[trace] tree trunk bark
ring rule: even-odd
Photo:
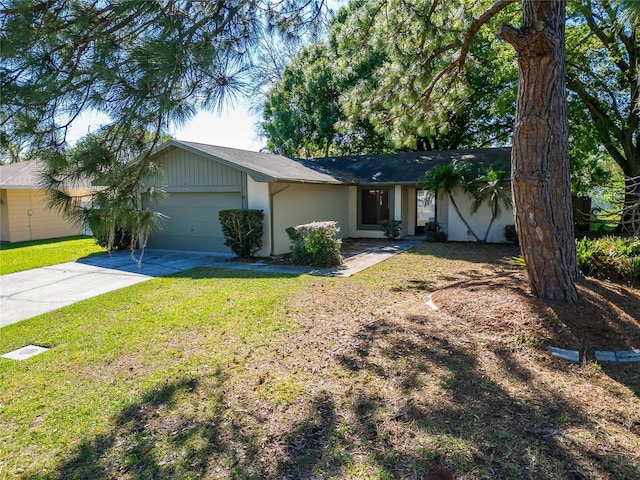
[[[523,20],[520,29],[503,25],[498,35],[514,47],[518,55],[519,83],[512,153],[512,189],[516,227],[533,294],[546,300],[576,302],[578,297],[574,282],[578,277],[570,184],[568,150],[568,127],[565,70],[565,48],[564,35],[566,0],[523,0]]]

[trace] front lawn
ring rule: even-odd
[[[0,359],[0,478],[77,479],[235,478],[242,479],[321,478],[423,478],[437,471],[463,479],[568,479],[640,479],[640,364],[600,365],[589,358],[576,365],[552,357],[541,347],[567,341],[569,349],[598,338],[579,330],[570,310],[536,303],[523,294],[522,273],[507,260],[517,254],[512,247],[424,244],[348,279],[281,275],[201,268],[146,282],[3,328],[0,335],[1,353],[29,344],[52,347],[50,351],[22,362]],[[580,286],[584,306],[607,318],[607,342],[627,348],[640,337],[637,309],[640,297],[638,289],[591,280]]]
[[[4,244],[0,243],[0,275],[12,273],[62,263],[74,261],[92,254],[105,252],[106,250],[98,245],[92,237],[84,236],[74,236],[61,238]]]

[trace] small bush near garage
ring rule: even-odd
[[[287,228],[287,233],[294,244],[292,248],[293,251],[292,262],[298,265],[305,265],[321,267],[326,267],[340,265],[341,261],[340,251],[341,241],[334,236],[340,231],[336,221],[325,221],[323,222],[316,222]]]
[[[91,230],[94,232],[94,238],[97,245],[110,251],[118,251],[130,249],[132,248],[132,243],[133,239],[130,233],[126,229],[119,227],[115,227],[113,234],[113,238],[111,242],[109,240],[109,232],[102,229]]]
[[[622,280],[634,284],[640,284],[640,238],[625,238],[610,236],[594,239],[584,238],[576,241],[578,266],[585,275],[608,280]]]
[[[219,211],[219,218],[225,240],[224,244],[229,247],[236,256],[243,258],[252,257],[263,245],[262,239],[264,228],[264,212],[261,210],[253,210],[231,209]]]

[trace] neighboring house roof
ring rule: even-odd
[[[39,188],[40,180],[39,176],[42,169],[42,163],[36,160],[31,160],[22,162],[0,165],[0,188],[7,189],[30,189]]]
[[[257,181],[276,182],[314,183],[336,184],[351,183],[348,179],[324,169],[320,166],[313,168],[305,165],[306,161],[300,161],[279,155],[254,152],[185,141],[171,140],[157,148],[156,154],[174,148],[182,148],[204,156],[245,172]]]
[[[351,178],[353,183],[373,184],[377,183],[402,184],[414,184],[430,169],[457,160],[469,162],[481,168],[490,166],[508,172],[510,171],[510,161],[511,147],[497,148],[419,152],[409,152],[388,154],[317,158],[309,161],[314,168],[323,168],[345,177]]]
[[[26,161],[2,165],[0,165],[0,188],[5,189],[41,189],[41,175],[44,168],[44,163],[40,160],[30,160]],[[88,181],[86,182],[80,182],[69,187],[76,189],[88,189],[93,188]]]

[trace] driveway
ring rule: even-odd
[[[279,264],[267,261],[243,262],[228,261],[231,256],[156,250],[146,250],[141,263],[136,262],[127,251],[90,257],[77,261],[0,276],[0,328],[43,313],[115,290],[133,285],[159,276],[163,276],[202,266],[298,275],[305,274],[348,277],[409,248],[425,240],[417,239],[402,240],[374,250],[368,250],[346,259],[344,264],[338,267],[321,269]]]
[[[186,254],[162,251],[147,251],[140,265],[126,252],[91,257],[81,260],[0,276],[0,327],[8,325],[86,299],[145,281],[158,276],[162,276],[201,266],[211,265],[225,259],[209,255]]]

